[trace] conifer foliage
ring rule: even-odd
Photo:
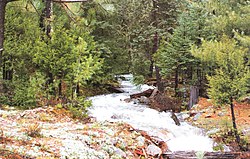
[[[174,90],[174,96],[184,101],[182,106],[187,106],[186,98],[190,88],[198,88],[200,95],[212,98],[219,104],[230,104],[232,109],[232,115],[236,137],[237,133],[233,107],[233,101],[249,95],[250,90],[249,86],[250,32],[250,2],[246,0],[208,0],[204,1],[196,0],[111,0],[90,0],[80,3],[71,4],[55,3],[49,6],[50,1],[35,0],[27,1],[12,1],[0,0],[0,54],[1,68],[0,103],[26,107],[34,106],[45,99],[74,101],[83,96],[83,87],[98,86],[111,81],[115,74],[130,73],[134,74],[136,83],[143,82],[148,78],[156,78],[158,88],[162,93],[167,90]]]

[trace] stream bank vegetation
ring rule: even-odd
[[[136,83],[148,83],[156,86],[159,92],[154,103],[163,110],[172,109],[179,111],[187,110],[190,115],[189,120],[193,122],[202,122],[210,131],[210,125],[214,126],[212,118],[219,110],[223,118],[215,118],[222,127],[214,135],[219,140],[228,136],[222,143],[231,143],[236,151],[249,151],[249,125],[242,126],[242,120],[247,124],[250,118],[244,113],[249,111],[250,81],[250,4],[249,0],[209,0],[205,1],[197,0],[193,1],[185,0],[122,0],[84,0],[72,3],[60,3],[49,0],[14,1],[2,0],[0,4],[0,77],[0,109],[14,107],[20,109],[31,109],[43,106],[51,106],[55,108],[69,110],[74,118],[81,119],[87,119],[86,110],[91,104],[86,98],[93,95],[116,91],[117,81],[113,78],[118,74],[132,73]],[[26,132],[32,136],[39,136],[39,125],[32,125]],[[203,104],[194,105],[203,100],[208,97],[212,102],[210,106],[199,111],[199,105],[203,108]],[[50,118],[43,115],[43,120],[50,122]],[[3,114],[1,118],[7,117]],[[243,105],[241,101],[246,101]],[[202,111],[212,113],[207,114]],[[43,149],[47,149],[45,144]]]

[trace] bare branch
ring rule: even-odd
[[[76,21],[73,16],[68,13],[68,11],[70,11],[72,15],[73,13],[68,7],[65,3],[60,3],[62,7],[65,11],[70,19],[74,22],[76,23]]]

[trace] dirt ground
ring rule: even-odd
[[[203,128],[207,130],[220,130],[217,134],[218,140],[223,140],[225,139],[220,139],[220,137],[227,136],[226,137],[231,135],[230,133],[232,126],[232,122],[230,106],[215,106],[211,100],[209,99],[204,98],[200,98],[198,104],[193,107],[191,111],[194,115],[193,114],[193,118],[189,119],[191,121],[196,125]],[[246,142],[248,142],[244,144],[249,148],[250,148],[250,103],[244,102],[245,103],[240,103],[234,102],[235,110],[236,121],[237,127],[239,131],[242,138]],[[194,116],[198,113],[200,113],[199,117],[195,119],[194,120]]]

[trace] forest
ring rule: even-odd
[[[214,135],[219,138],[226,134],[231,137],[229,141],[223,141],[223,143],[233,143],[236,151],[248,151],[250,147],[250,123],[249,114],[244,118],[248,135],[242,135],[242,126],[237,124],[237,119],[241,117],[238,112],[250,111],[250,0],[0,0],[0,110],[11,108],[24,111],[39,109],[48,106],[59,109],[61,113],[70,111],[77,120],[91,119],[87,114],[88,109],[93,104],[86,98],[101,94],[114,93],[119,85],[116,75],[133,74],[133,84],[137,85],[146,84],[155,86],[160,94],[159,101],[166,107],[166,103],[175,104],[179,111],[192,111],[196,105],[205,99],[211,103],[213,112],[224,109],[228,110],[230,116],[229,129],[223,130],[223,134]],[[0,127],[0,142],[4,142],[4,129]],[[147,154],[141,152],[136,154],[150,158]],[[212,115],[205,115],[204,120],[214,117]],[[38,125],[33,125],[30,129],[38,129]],[[5,152],[0,145],[0,154]],[[239,109],[238,105],[244,105],[244,109]],[[170,110],[176,111],[171,106]]]

